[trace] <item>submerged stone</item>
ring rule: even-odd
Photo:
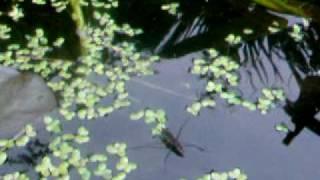
[[[34,125],[38,123],[42,120],[44,114],[52,111],[57,105],[56,99],[53,93],[47,86],[44,80],[40,76],[30,73],[20,73],[14,69],[0,66],[0,138],[9,137],[13,136],[23,128],[26,124],[30,123]]]

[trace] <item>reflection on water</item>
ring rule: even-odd
[[[213,47],[238,59],[242,66],[240,74],[241,78],[240,90],[244,96],[251,98],[263,87],[283,87],[289,99],[283,104],[266,116],[262,116],[258,113],[251,113],[241,108],[234,107],[230,108],[220,101],[218,107],[214,110],[204,111],[196,120],[202,123],[193,123],[192,128],[186,128],[185,137],[192,142],[200,142],[210,148],[210,153],[189,152],[184,159],[177,159],[166,166],[166,171],[156,165],[145,172],[141,171],[133,175],[133,180],[142,177],[159,179],[163,176],[169,180],[183,176],[192,177],[202,172],[207,172],[211,169],[224,170],[235,166],[240,167],[249,174],[250,179],[312,179],[320,175],[316,169],[319,164],[316,158],[320,143],[318,138],[315,134],[319,135],[319,121],[314,117],[318,111],[318,102],[314,99],[318,98],[319,94],[317,82],[319,78],[311,75],[318,71],[319,65],[319,25],[315,23],[303,27],[301,19],[293,18],[263,11],[259,8],[247,11],[241,11],[241,17],[234,12],[223,23],[217,12],[211,16],[204,13],[200,15],[195,13],[200,9],[195,8],[191,13],[178,16],[176,20],[171,19],[171,25],[165,24],[157,32],[149,21],[138,21],[139,16],[132,20],[133,24],[138,24],[144,26],[143,22],[148,22],[147,26],[150,27],[150,34],[147,33],[141,37],[141,42],[148,42],[148,48],[154,49],[161,54],[170,57],[182,56],[178,62],[164,62],[159,66],[159,75],[143,80],[158,86],[163,87],[184,94],[186,90],[177,85],[185,82],[188,75],[178,75],[188,68],[186,64],[190,64],[192,57],[183,55],[208,48]],[[129,86],[136,98],[140,98],[144,105],[165,107],[171,117],[181,116],[181,109],[188,103],[186,99],[175,97],[157,90],[145,89],[141,92],[137,84],[133,82]],[[245,36],[242,45],[235,47],[227,47],[223,38],[229,33],[241,34],[245,27],[251,27],[257,32],[250,36]],[[292,26],[293,21],[300,23],[303,30],[304,37],[302,41],[297,43],[289,35],[293,28],[286,25]],[[287,135],[274,132],[274,125],[284,121],[293,129]],[[190,92],[192,97],[203,86],[202,82],[191,78],[192,88],[198,87],[197,91]],[[278,20],[280,32],[272,33],[267,30],[269,25]],[[142,154],[157,159],[157,152],[145,150]],[[282,145],[282,140],[285,145],[291,144],[290,149]],[[151,38],[154,31],[160,34]],[[153,18],[165,17],[153,14]],[[139,152],[133,152],[135,156],[140,157]],[[310,156],[305,156],[306,147]],[[147,161],[136,159],[143,164]],[[176,125],[180,122],[169,121]],[[312,130],[311,134],[303,129]]]
[[[320,67],[319,60],[319,25],[315,23],[305,26],[299,18],[293,20],[300,23],[304,37],[299,43],[293,40],[289,34],[293,27],[286,27],[292,19],[255,7],[242,4],[237,4],[230,6],[229,2],[222,1],[219,7],[214,4],[207,5],[203,0],[201,7],[198,3],[182,4],[183,11],[189,12],[173,18],[156,8],[161,5],[157,2],[150,3],[146,1],[123,1],[120,5],[119,20],[144,28],[145,33],[137,41],[142,48],[158,52],[162,55],[168,57],[154,67],[159,71],[155,76],[141,78],[137,77],[132,78],[127,85],[134,106],[116,112],[109,116],[93,122],[81,122],[91,130],[91,142],[83,148],[87,152],[96,152],[103,151],[105,144],[120,140],[128,143],[129,147],[139,146],[149,142],[158,141],[151,138],[149,128],[143,123],[129,121],[128,117],[131,112],[147,107],[160,107],[166,110],[169,120],[168,126],[172,132],[182,132],[179,141],[207,147],[208,151],[197,151],[192,148],[185,148],[182,154],[183,158],[173,156],[171,160],[164,164],[162,160],[166,157],[167,150],[163,148],[159,149],[143,148],[136,150],[129,148],[129,157],[139,164],[139,169],[130,175],[128,179],[148,180],[153,179],[177,179],[181,177],[188,177],[193,178],[214,169],[221,172],[238,166],[247,173],[250,179],[288,179],[292,180],[311,179],[320,176],[318,169],[320,163],[317,158],[319,147],[320,123],[315,116],[319,113],[320,97],[320,77],[316,75]],[[237,106],[230,107],[220,99],[216,108],[203,110],[199,117],[193,118],[183,132],[179,130],[185,119],[191,119],[184,109],[201,94],[205,81],[205,77],[196,77],[188,73],[188,69],[192,66],[192,59],[201,56],[199,52],[209,47],[213,47],[226,54],[231,56],[241,64],[239,92],[245,97],[253,99],[257,96],[260,89],[264,87],[280,87],[284,89],[288,98],[284,105],[279,105],[267,115],[263,116],[258,112],[252,112]],[[32,165],[40,157],[47,153],[46,145],[38,140],[28,145],[28,153],[20,155],[20,159],[11,161],[19,163]],[[239,45],[231,47],[225,43],[225,36],[230,33],[243,35],[243,42]],[[284,120],[291,128],[287,135],[274,132],[274,126]],[[276,20],[279,25],[279,32],[272,33],[267,29]],[[251,27],[255,32],[251,35],[244,35],[243,30]],[[183,144],[175,146],[181,151]],[[144,7],[143,11],[139,11],[136,7]],[[220,7],[227,6],[231,8],[225,9]],[[74,127],[67,127],[68,131]],[[204,3],[207,8],[203,10]]]

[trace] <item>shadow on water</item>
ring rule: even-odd
[[[302,80],[300,87],[300,94],[297,100],[293,102],[287,100],[285,108],[287,114],[291,117],[291,121],[296,125],[294,130],[289,132],[283,141],[284,144],[288,145],[292,142],[295,137],[299,135],[304,128],[308,129],[320,137],[320,124],[319,120],[315,118],[316,114],[319,112],[320,104],[320,76],[309,76]]]
[[[266,146],[261,144],[264,139],[273,138],[278,135],[267,135],[254,122],[248,122],[256,125],[246,125],[252,128],[256,128],[261,130],[261,135],[250,134],[257,137],[257,141],[247,137],[245,132],[235,129],[242,138],[246,138],[262,147],[256,149],[267,148],[258,154],[269,157],[273,155],[268,153],[267,149],[278,155],[282,154],[282,160],[290,158],[290,162],[297,162],[296,166],[291,166],[284,171],[288,173],[290,168],[295,169],[299,172],[298,168],[305,169],[303,163],[299,164],[302,146],[318,148],[319,144],[314,137],[309,136],[307,132],[302,133],[302,129],[308,129],[316,135],[320,136],[320,123],[316,116],[319,111],[320,82],[318,74],[320,53],[319,36],[319,24],[313,21],[305,27],[299,18],[280,15],[255,6],[246,5],[238,6],[230,6],[230,1],[214,2],[216,6],[206,6],[204,2],[182,2],[181,7],[182,14],[175,17],[165,15],[159,10],[160,4],[148,4],[148,1],[143,1],[149,6],[142,16],[139,15],[139,8],[143,7],[139,3],[128,6],[122,6],[122,12],[126,11],[129,16],[124,16],[119,19],[140,27],[145,27],[145,33],[138,41],[142,47],[150,49],[166,57],[180,57],[181,60],[188,59],[186,55],[212,47],[217,49],[221,52],[227,53],[238,60],[242,67],[242,80],[248,80],[247,84],[240,85],[243,91],[256,90],[263,87],[280,87],[285,88],[288,98],[283,106],[274,111],[279,114],[267,116],[270,118],[288,120],[294,127],[283,139],[283,144],[288,145],[301,133],[301,139],[312,139],[309,143],[299,140],[295,143],[300,153],[287,152],[277,145]],[[238,34],[243,36],[243,41],[240,46],[230,47],[225,43],[225,37],[230,33]],[[289,34],[293,31],[292,21],[297,22],[302,29],[303,39],[297,43]],[[262,172],[256,168],[251,167],[250,173],[255,174],[251,177],[276,177]],[[289,177],[296,179],[303,176],[285,175],[277,170],[273,172],[270,169],[269,173],[275,173],[285,179]],[[276,21],[279,25],[277,32],[271,32],[267,29]],[[242,32],[246,27],[254,30],[253,35],[246,35]],[[247,113],[237,109],[238,118],[246,118]],[[244,159],[233,156],[234,160],[246,168],[247,164],[237,160]],[[250,153],[239,150],[243,156],[251,159]],[[276,162],[265,161],[265,166],[259,166],[263,168]],[[227,130],[230,134],[216,130],[227,136],[236,134]],[[314,174],[309,176],[303,173],[307,177],[314,178],[317,173],[310,169]],[[266,160],[265,158],[257,157],[257,153],[252,152],[251,156]],[[284,164],[279,162],[278,168],[284,168]],[[219,118],[226,119],[230,115],[224,115]],[[126,19],[130,17],[130,13],[135,14],[134,18]],[[222,164],[226,164],[222,160],[214,159]],[[254,115],[255,119],[265,119],[258,116]],[[228,110],[220,110],[226,114]],[[189,134],[196,134],[190,130]],[[279,122],[272,121],[273,125]],[[156,81],[158,85],[162,81]],[[206,118],[212,117],[207,114]],[[229,122],[227,126],[232,126]],[[215,163],[218,167],[220,163]],[[176,68],[171,67],[172,71]]]

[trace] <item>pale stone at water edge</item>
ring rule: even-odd
[[[53,93],[47,86],[43,79],[39,76],[31,73],[21,73],[13,69],[5,67],[0,67],[0,138],[13,136],[20,130],[28,123],[36,124],[42,121],[43,115],[51,111],[57,107],[57,103],[55,97]]]

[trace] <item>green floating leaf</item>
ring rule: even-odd
[[[95,154],[91,156],[90,159],[91,162],[100,162],[107,161],[107,159],[108,159],[106,155],[102,154]]]
[[[282,122],[282,123],[276,125],[275,128],[278,132],[282,132],[287,133],[289,132],[289,128],[288,128],[287,124],[286,124]]]
[[[126,178],[126,173],[122,172],[118,174],[111,179],[113,180],[125,180]]]
[[[104,178],[105,179],[112,179],[112,172],[111,170],[107,168],[106,164],[104,164],[100,163],[95,170],[94,173],[96,176],[100,176]]]
[[[202,100],[201,103],[202,107],[213,107],[217,104],[216,103],[213,99],[208,98],[206,98]]]
[[[157,117],[155,113],[155,112],[150,109],[146,109],[145,112],[145,122],[148,124],[155,122],[155,121]]]
[[[253,30],[248,28],[245,28],[243,31],[244,34],[248,35],[253,34]]]
[[[0,165],[2,165],[7,159],[7,154],[4,152],[0,152]]]
[[[207,84],[206,89],[207,92],[212,92],[215,90],[215,86],[216,87],[214,82],[213,81],[209,81]]]
[[[122,157],[121,159],[120,157],[120,161],[116,164],[116,169],[119,171],[123,171],[127,166],[129,162],[128,158],[126,157]]]
[[[129,173],[134,170],[137,169],[137,165],[133,163],[129,163],[124,170],[126,173]]]
[[[118,152],[117,148],[113,145],[109,145],[106,147],[106,151],[110,154],[116,154]]]
[[[0,139],[0,147],[6,147],[8,145],[9,141],[10,140],[4,139]]]
[[[241,170],[239,168],[235,168],[235,169],[229,172],[228,174],[230,178],[237,179],[241,174]]]
[[[78,143],[81,144],[86,143],[90,141],[90,138],[87,136],[77,136],[73,139]]]
[[[133,120],[138,120],[142,118],[143,118],[144,114],[145,114],[144,110],[141,110],[130,114],[130,119]]]
[[[100,117],[107,115],[113,112],[114,110],[115,109],[111,106],[107,106],[103,107],[99,107],[98,109],[98,112]]]
[[[29,142],[30,138],[27,136],[23,136],[19,138],[18,138],[15,143],[18,147],[20,147],[24,146]]]
[[[187,107],[187,112],[191,113],[192,115],[197,116],[199,113],[201,109],[201,103],[200,102],[196,102],[191,105],[192,106]]]
[[[219,180],[228,180],[228,174],[224,172],[222,173],[215,173],[215,172],[211,174],[212,179]]]
[[[78,169],[78,173],[81,175],[82,179],[86,180],[90,180],[91,174],[91,173],[87,168],[83,167],[79,168]]]
[[[209,53],[211,58],[214,58],[218,56],[218,51],[215,49],[209,49],[208,52]]]
[[[85,127],[81,126],[78,130],[78,135],[83,136],[88,136],[89,134],[89,132]]]
[[[36,136],[36,132],[34,130],[32,125],[31,124],[27,124],[29,125],[26,125],[25,130],[27,136],[31,137],[35,137]]]

